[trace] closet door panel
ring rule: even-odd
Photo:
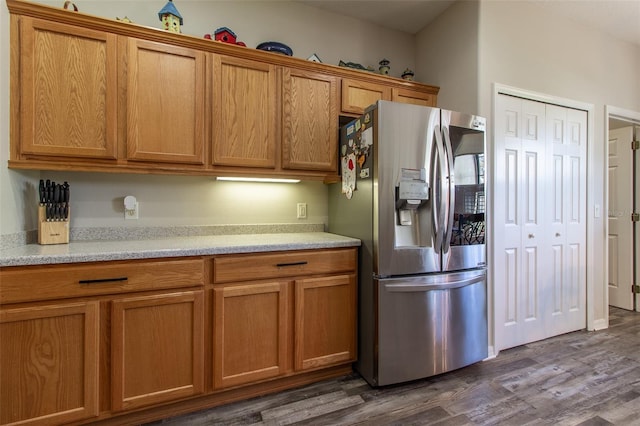
[[[586,327],[586,139],[586,112],[498,94],[496,101],[495,183],[495,270],[500,272],[495,277],[496,348],[500,350]]]

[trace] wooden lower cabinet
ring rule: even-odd
[[[98,415],[98,405],[99,303],[94,301],[76,302],[71,301],[35,306],[0,308],[0,424],[18,424],[22,425],[39,424],[59,424],[91,418]]]
[[[112,424],[138,424],[318,381],[348,373],[356,356],[356,282],[357,248],[352,247],[153,260],[141,260],[0,268],[0,424],[41,425],[73,423]]]
[[[219,389],[257,381],[282,375],[286,370],[287,331],[287,300],[288,282],[267,282],[242,285],[228,286],[214,289],[214,388]]]
[[[295,282],[295,370],[313,369],[342,362],[356,361],[356,285],[355,274],[316,278],[302,279]]]
[[[250,383],[291,373],[289,361],[294,358],[293,371],[302,371],[350,362],[356,360],[356,285],[355,274],[302,279],[286,282],[270,282],[227,285],[214,289],[214,388],[221,389]],[[293,300],[289,296],[290,288],[296,288]],[[294,312],[294,325],[289,321]],[[293,350],[289,344],[294,341]]]
[[[145,406],[200,394],[204,391],[204,294],[202,290],[153,295],[129,296],[116,299],[111,302],[111,365],[112,409],[117,411]]]
[[[213,375],[214,389],[222,389],[282,376],[292,375],[332,366],[348,364],[356,359],[356,346],[357,284],[356,277],[357,249],[312,250],[219,256],[214,258],[213,291]]]

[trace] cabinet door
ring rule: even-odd
[[[313,72],[291,69],[283,69],[283,130],[282,163],[285,169],[337,171],[338,116],[337,93],[337,78]]]
[[[125,39],[128,45],[127,84],[127,159],[132,160],[179,163],[204,164],[205,124],[205,53],[197,50],[130,38]]]
[[[432,94],[401,88],[392,88],[392,101],[405,103],[426,106],[436,106],[436,96]]]
[[[338,363],[356,360],[356,284],[355,275],[341,275],[328,277],[303,279],[295,282],[295,370],[312,369]]]
[[[354,114],[362,114],[367,107],[375,103],[379,100],[391,100],[391,87],[380,85],[372,83],[348,79],[342,79],[342,112]]]
[[[0,396],[0,424],[60,424],[89,418],[98,415],[99,302],[70,302],[44,306],[4,309],[0,310]]]
[[[204,292],[200,290],[167,294],[125,297],[112,301],[111,335],[112,373],[112,409],[116,411],[144,406],[203,393],[204,387]]]
[[[117,97],[116,36],[102,31],[96,31],[22,16],[20,24],[20,83],[13,89],[20,91],[20,124],[21,140],[20,153],[27,154],[105,159],[116,159],[117,119]]]
[[[276,70],[275,65],[219,55],[213,55],[213,101],[212,120],[213,142],[213,164],[220,166],[231,166],[254,167],[272,169],[276,167],[277,115],[278,99]]]
[[[214,387],[218,389],[252,382],[284,374],[286,367],[287,335],[287,282],[270,282],[214,288]]]

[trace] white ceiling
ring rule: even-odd
[[[432,21],[457,0],[297,0],[311,6],[363,20],[388,28],[414,34],[418,32]],[[640,46],[640,0],[534,0],[542,7],[552,13],[561,15],[608,33],[613,36]],[[476,0],[458,0],[462,1],[478,1]],[[516,0],[500,0],[504,1],[518,1]]]

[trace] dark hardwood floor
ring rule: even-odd
[[[640,425],[640,314],[613,308],[610,312],[610,328],[595,332],[580,331],[503,351],[496,358],[432,378],[381,388],[372,388],[356,374],[303,387],[157,422],[153,425],[337,425],[590,425]]]

